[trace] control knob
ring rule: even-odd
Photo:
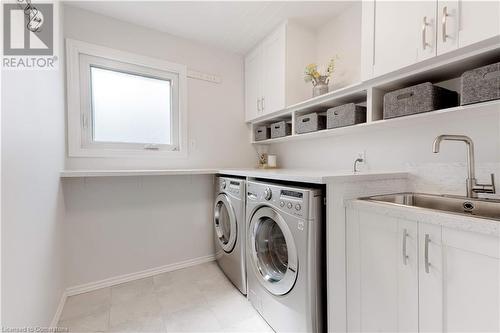
[[[264,199],[268,201],[272,198],[272,190],[270,188],[266,188],[264,192]]]
[[[220,186],[220,187],[223,191],[226,187],[226,181],[224,180],[222,180]]]

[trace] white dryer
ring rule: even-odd
[[[242,294],[247,295],[247,288],[245,254],[246,244],[245,211],[245,180],[241,179],[218,176],[215,179],[215,198],[214,212],[215,246],[216,258],[218,265],[232,283],[239,289]]]
[[[324,222],[322,218],[323,204],[322,190],[273,184],[256,181],[247,181],[247,221],[248,225],[247,240],[248,298],[255,308],[276,332],[321,332],[325,330],[325,305],[324,234]]]

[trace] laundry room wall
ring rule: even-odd
[[[64,61],[60,59],[58,70],[1,70],[1,203],[1,252],[2,258],[1,283],[1,323],[3,328],[22,327],[46,327],[50,325],[65,289],[63,236],[65,210],[59,174],[64,165],[65,156],[64,93]],[[56,23],[59,16],[56,10],[54,17]]]
[[[244,85],[243,56],[223,50],[203,45],[165,33],[121,21],[75,7],[66,5],[64,24],[64,33],[65,37],[116,49],[186,65],[190,69],[221,76],[222,83],[218,84],[188,78],[187,91],[189,156],[185,159],[171,159],[158,157],[148,158],[78,158],[68,157],[66,165],[67,169],[161,169],[223,167],[251,167],[255,162],[255,153],[249,142],[248,130],[244,120]]]
[[[125,275],[166,266],[206,260],[214,254],[212,220],[213,190],[213,176],[201,176],[117,177],[67,179],[63,181],[66,206],[66,264],[67,286],[72,287],[101,282]],[[67,157],[66,169],[163,169],[225,167],[251,167],[255,160],[255,152],[249,142],[248,130],[244,122],[243,58],[239,55],[202,45],[164,33],[128,23],[71,6],[65,6],[64,33],[66,37],[187,65],[191,69],[218,75],[223,79],[221,85],[188,78],[189,155],[187,159],[139,158],[130,159],[77,158]]]
[[[152,269],[172,265],[209,260],[214,253],[212,224],[213,176],[186,176],[111,177],[64,180],[64,187],[66,206],[66,250],[66,266],[68,286],[73,287]]]

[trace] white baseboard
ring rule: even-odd
[[[54,316],[50,325],[52,328],[57,327],[59,321],[66,301],[67,297],[115,285],[143,278],[192,266],[216,260],[214,255],[207,256],[201,257],[167,265],[132,273],[109,278],[98,281],[70,287],[65,290],[62,295]]]
[[[167,265],[132,273],[109,278],[102,280],[66,288],[65,296],[67,297],[115,285],[143,278],[150,277],[155,275],[180,269],[216,260],[214,255],[210,255],[208,256],[201,257]]]
[[[57,327],[59,321],[65,304],[67,298],[67,294],[66,291],[64,291],[61,296],[59,303],[53,318],[50,324],[50,327],[53,328]]]

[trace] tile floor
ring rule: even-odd
[[[70,297],[67,300],[58,326],[69,328],[70,332],[273,332],[247,300],[229,281],[220,270],[215,262],[200,265],[118,285]]]

